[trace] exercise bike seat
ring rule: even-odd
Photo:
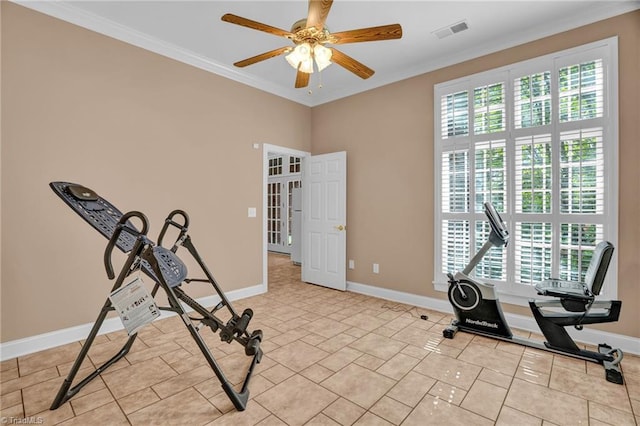
[[[539,295],[555,297],[568,297],[588,300],[593,298],[593,296],[585,283],[574,281],[569,281],[553,278],[537,283],[535,287]]]
[[[585,275],[585,282],[568,281],[557,279],[549,279],[536,284],[535,288],[540,295],[564,298],[584,300],[593,300],[601,291],[614,249],[614,245],[607,241],[601,241],[594,249],[589,266]]]

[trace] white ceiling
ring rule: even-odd
[[[417,1],[335,0],[325,24],[333,32],[397,23],[403,27],[403,39],[341,45],[339,49],[376,71],[370,79],[363,80],[334,63],[321,73],[322,89],[316,72],[311,76],[309,88],[294,89],[296,71],[280,56],[243,68],[233,67],[234,62],[274,49],[293,44],[284,38],[220,21],[222,14],[231,13],[289,31],[294,22],[307,16],[307,0],[272,1],[268,0],[204,1],[48,1],[14,0],[18,4],[229,78],[308,106],[314,106],[526,42],[640,8],[640,1],[589,1],[567,0],[543,1]],[[469,30],[442,39],[437,39],[432,32],[463,20],[467,21]]]

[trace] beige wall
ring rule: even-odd
[[[123,211],[138,209],[146,213],[151,221],[151,236],[154,240],[166,215],[175,208],[185,209],[191,216],[191,233],[195,244],[225,291],[262,284],[262,151],[253,149],[253,142],[264,142],[309,151],[311,113],[309,108],[6,2],[2,2],[2,274],[1,342],[9,341],[94,321],[111,287],[101,262],[106,240],[71,211],[48,187],[49,181],[64,180],[81,183],[97,191]],[[258,218],[247,218],[247,207],[258,207]]]
[[[640,227],[635,221],[640,215],[640,204],[633,188],[640,179],[638,131],[640,16],[639,11],[523,46],[494,54],[311,109],[6,2],[1,2],[2,77],[1,214],[2,225],[1,314],[1,343],[93,321],[111,285],[105,278],[102,263],[105,240],[61,202],[46,185],[53,180],[70,180],[89,186],[123,210],[142,209],[150,218],[154,239],[167,212],[182,207],[191,215],[194,242],[226,291],[262,283],[262,229],[260,220],[246,218],[247,207],[258,207],[258,218],[262,213],[262,152],[250,146],[258,141],[319,153],[342,150],[348,151],[348,257],[356,260],[356,269],[348,272],[348,280],[431,297],[445,298],[432,289],[433,263],[433,84],[614,35],[620,36],[620,180],[619,295],[624,301],[621,321],[604,329],[639,338],[640,295],[636,275],[640,268]],[[380,263],[380,275],[371,274],[371,263]]]
[[[640,134],[639,130],[640,96],[640,10],[625,15],[432,72],[374,90],[314,108],[312,116],[312,154],[344,150],[348,151],[348,224],[347,257],[355,260],[356,269],[348,272],[347,280],[445,300],[446,294],[433,290],[433,133],[433,88],[435,84],[612,36],[619,35],[619,134],[620,146],[619,181],[619,235],[617,251],[619,271],[619,298],[624,301],[620,322],[601,327],[608,331],[640,338],[640,286],[638,278],[640,267],[640,199],[637,194],[637,186],[640,181]],[[527,315],[528,309],[512,306],[507,310]],[[380,264],[380,274],[372,274],[373,262]]]

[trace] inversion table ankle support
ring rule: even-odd
[[[253,315],[252,309],[245,309],[242,314],[238,315],[199,255],[188,234],[189,218],[185,211],[175,210],[169,214],[161,230],[156,244],[147,237],[148,221],[143,213],[134,211],[123,214],[111,204],[91,190],[80,185],[64,182],[51,182],[50,187],[77,213],[109,240],[104,255],[104,263],[109,279],[114,279],[115,275],[111,260],[113,250],[115,246],[128,255],[113,285],[112,292],[121,287],[127,277],[137,270],[141,270],[154,281],[152,296],[161,288],[165,291],[169,306],[158,309],[174,312],[180,317],[207,361],[221,383],[223,389],[238,411],[245,410],[249,395],[248,387],[255,365],[261,361],[262,353],[260,346],[263,331],[257,329],[251,333],[246,330]],[[132,334],[119,352],[71,388],[74,379],[108,313],[115,309],[108,297],[81,350],[50,408],[54,410],[71,398],[92,380],[128,353],[138,334]],[[193,321],[209,327],[214,333],[219,331],[222,342],[230,343],[234,340],[244,346],[246,356],[253,357],[240,391],[236,391],[223,372]],[[220,301],[212,310],[208,310],[186,294],[181,285],[192,282],[209,282],[215,290]],[[203,271],[206,278],[188,279],[186,266],[176,254],[179,247],[185,247]],[[170,226],[177,228],[179,235],[170,250],[162,247],[162,240]],[[225,323],[214,314],[223,308],[227,309],[231,318]],[[200,317],[194,318],[187,314],[181,302],[193,310]],[[135,218],[141,222],[141,231],[130,220]]]

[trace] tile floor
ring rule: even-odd
[[[238,312],[249,306],[256,312],[249,328],[264,330],[264,357],[251,382],[251,399],[245,412],[236,412],[178,317],[157,321],[141,330],[131,352],[54,412],[47,409],[80,348],[80,342],[1,362],[1,408],[2,423],[20,423],[25,418],[33,423],[72,425],[293,425],[637,425],[640,421],[640,357],[626,355],[622,364],[626,381],[624,386],[607,383],[599,365],[459,332],[453,340],[442,338],[442,329],[451,321],[447,315],[348,292],[340,292],[299,282],[299,270],[282,255],[270,255],[270,282],[269,293],[233,303]],[[217,336],[204,329],[211,350],[235,384],[242,381],[248,360],[240,345],[221,343]],[[120,348],[127,335],[118,332],[98,337],[84,370],[105,361]],[[421,314],[429,315],[427,321],[420,319]]]

